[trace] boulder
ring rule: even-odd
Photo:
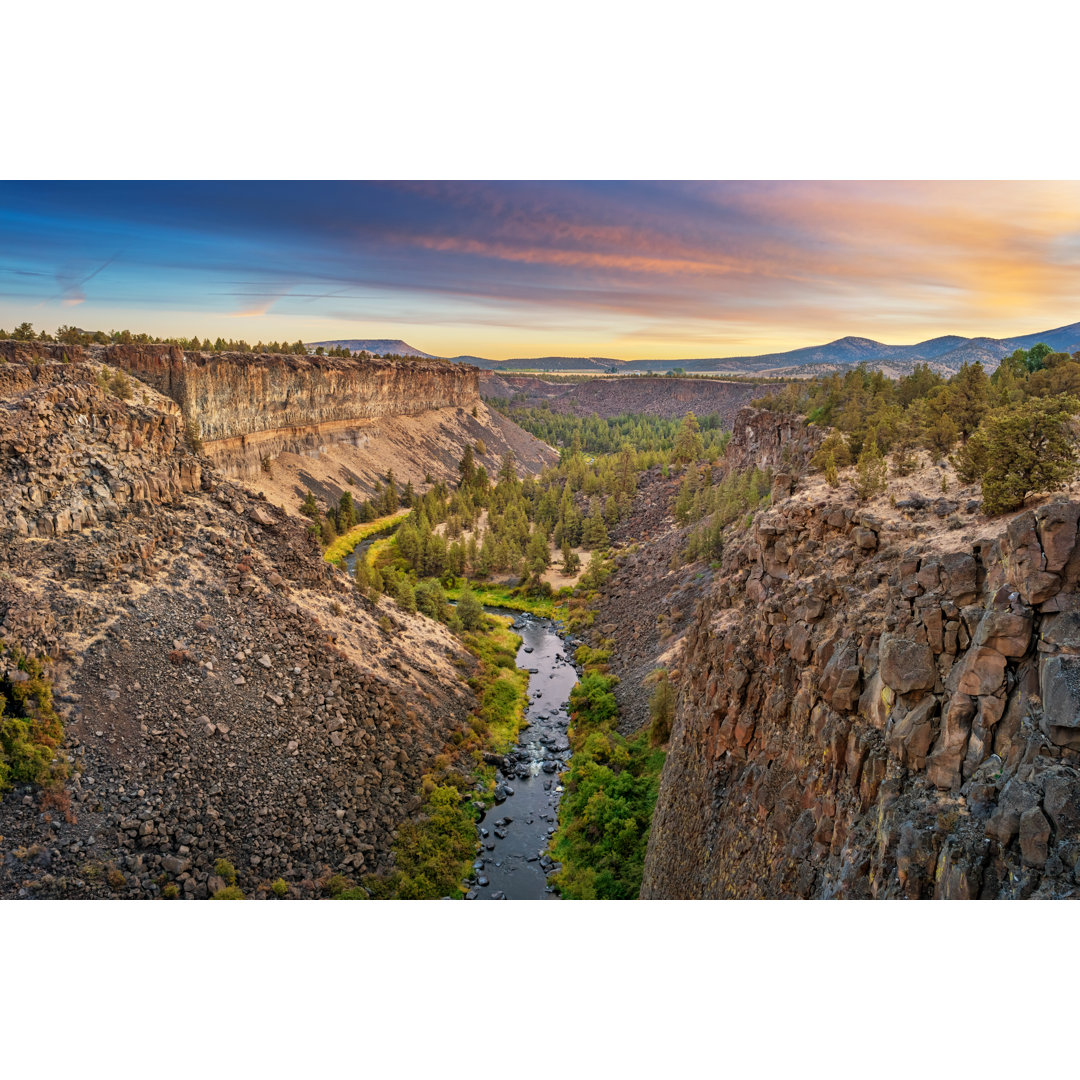
[[[1060,648],[1072,650],[1080,650],[1080,612],[1063,611],[1052,615],[1042,621],[1039,636],[1042,641]]]
[[[822,674],[821,693],[833,708],[842,712],[851,711],[859,700],[861,689],[861,672],[858,660],[858,647],[854,641],[848,639],[836,644],[832,654]]]
[[[933,688],[937,679],[937,672],[932,651],[927,644],[915,642],[892,634],[886,634],[882,637],[879,655],[881,678],[887,686],[902,694],[917,690],[928,690]]]
[[[949,789],[959,785],[961,768],[965,755],[972,722],[976,709],[975,700],[962,693],[953,696],[946,711],[941,733],[927,761],[927,776],[931,783],[942,789]]]
[[[1044,721],[1051,728],[1080,729],[1080,657],[1057,655],[1046,660],[1043,665],[1040,680],[1040,692],[1043,704]]]
[[[995,649],[983,646],[970,649],[964,657],[957,689],[959,693],[974,696],[992,696],[1003,684],[1007,658]]]
[[[1045,864],[1048,853],[1048,843],[1050,835],[1050,824],[1037,806],[1025,811],[1019,818],[1019,832],[1022,860],[1027,865],[1040,868]]]
[[[1027,651],[1032,629],[1032,618],[1011,612],[995,611],[987,611],[977,626],[973,641],[975,646],[991,648],[1006,657],[1020,657]]]
[[[1078,516],[1080,516],[1080,504],[1073,502],[1054,502],[1040,508],[1036,515],[1038,522],[1038,533],[1045,559],[1045,570],[1052,572],[1061,571],[1066,565],[1076,545]]]
[[[915,770],[920,770],[925,767],[927,754],[933,739],[935,725],[934,720],[938,712],[938,700],[932,696],[928,696],[896,722],[892,727],[887,737],[887,743],[891,752],[900,758],[902,765]]]
[[[1043,810],[1060,837],[1077,838],[1080,834],[1080,784],[1075,777],[1063,772],[1048,777],[1044,784]]]

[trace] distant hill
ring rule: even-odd
[[[425,359],[436,359],[433,355],[416,349],[402,340],[398,339],[338,339],[334,340],[312,342],[304,343],[312,350],[320,346],[325,348],[338,347],[345,347],[355,352],[364,351],[377,356],[389,355],[412,356]]]
[[[865,338],[849,336],[821,345],[753,356],[623,361],[615,358],[550,356],[496,361],[469,355],[446,358],[456,362],[471,364],[490,371],[588,372],[666,372],[679,369],[689,373],[712,372],[777,376],[822,374],[866,363],[894,376],[910,372],[916,363],[924,362],[942,373],[955,372],[965,363],[981,362],[992,371],[1001,359],[1018,348],[1028,348],[1042,341],[1056,351],[1080,351],[1080,322],[1053,329],[1012,338],[941,336],[912,345],[891,345]],[[309,346],[344,346],[357,351],[364,349],[376,355],[393,354],[433,358],[398,339],[317,341]]]

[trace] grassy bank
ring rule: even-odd
[[[479,601],[485,605],[529,613],[541,617],[555,619],[561,618],[563,614],[563,598],[558,596],[526,595],[517,594],[515,586],[508,585],[471,582],[470,586]],[[462,585],[445,589],[448,599],[456,601],[460,596]]]
[[[608,673],[609,650],[580,646],[575,657],[584,667],[584,676],[571,692],[570,699],[572,757],[562,780],[565,789],[559,805],[558,827],[550,845],[551,856],[563,866],[548,879],[566,899],[635,899],[639,895],[649,831],[665,757],[664,750],[652,747],[648,730],[628,740],[617,731],[618,707],[612,690],[619,680]]]
[[[332,895],[345,899],[435,899],[445,896],[462,897],[461,883],[468,875],[477,850],[475,802],[493,803],[494,768],[483,763],[484,752],[503,753],[513,745],[520,731],[527,703],[528,674],[517,668],[515,658],[521,639],[509,629],[509,618],[489,617],[488,627],[464,634],[463,643],[478,662],[467,681],[478,697],[479,709],[469,717],[468,727],[454,735],[451,746],[433,760],[431,771],[423,776],[422,805],[417,819],[400,825],[394,846],[395,868],[391,874],[365,876],[359,888],[342,878]]]
[[[340,565],[348,555],[363,541],[371,536],[401,523],[411,511],[407,509],[358,525],[357,525],[331,543],[324,552],[324,559],[336,565]]]

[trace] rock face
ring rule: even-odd
[[[801,468],[806,463],[824,434],[814,425],[807,425],[801,416],[776,413],[747,405],[739,409],[732,424],[732,437],[725,456],[725,466],[735,470],[743,470],[753,467],[778,471]]]
[[[362,444],[372,423],[384,417],[414,415],[447,408],[470,408],[479,401],[478,369],[465,365],[426,360],[349,359],[291,355],[232,353],[190,353],[168,345],[71,346],[0,341],[0,358],[19,361],[44,360],[103,363],[124,369],[178,404],[185,421],[194,426],[203,443],[203,450],[216,465],[233,476],[256,477],[265,462],[283,452],[310,453],[333,441]]]
[[[731,543],[686,638],[676,720],[650,837],[642,896],[651,898],[800,897],[1018,898],[1080,896],[1080,546],[1076,537],[1080,503],[1058,500],[1012,517],[998,536],[949,551],[950,535],[933,544],[905,521],[882,522],[833,496],[812,503],[796,494],[758,515],[753,528]],[[759,450],[779,427],[748,414]]]
[[[100,385],[94,365],[45,361],[32,355],[0,364],[0,685],[20,679],[8,647],[42,660],[65,725],[72,776],[62,801],[43,805],[40,792],[23,785],[0,796],[0,896],[154,897],[174,888],[183,897],[204,897],[220,885],[215,860],[231,860],[247,895],[260,895],[280,876],[294,895],[315,895],[319,880],[335,872],[352,877],[388,865],[396,829],[417,806],[423,775],[454,760],[454,739],[476,701],[461,679],[471,660],[451,633],[431,620],[405,614],[383,598],[376,607],[324,561],[302,524],[224,476],[186,444],[179,406],[147,388],[125,402]]]
[[[546,406],[554,411],[587,417],[596,414],[604,419],[632,412],[678,420],[690,410],[700,417],[717,413],[727,428],[740,408],[753,399],[775,388],[775,384],[758,384],[710,379],[661,378],[621,375],[616,378],[591,378],[578,383],[553,383],[528,375],[483,371],[480,376],[480,392],[487,397],[511,398],[525,407]]]

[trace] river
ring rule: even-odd
[[[355,570],[358,559],[364,556],[374,542],[389,536],[395,533],[400,523],[396,523],[365,538],[350,552],[344,557],[344,569],[351,577],[355,577]]]
[[[547,875],[559,866],[546,853],[547,845],[557,826],[558,803],[562,790],[559,778],[571,753],[567,733],[569,724],[568,697],[579,678],[569,654],[570,645],[559,636],[553,621],[502,608],[484,606],[487,613],[512,617],[514,630],[523,638],[516,657],[517,666],[530,672],[526,721],[517,745],[506,755],[505,767],[497,770],[496,805],[478,822],[479,851],[468,886],[467,899],[559,899],[547,882]],[[374,542],[395,532],[397,524],[366,538],[345,558],[345,570],[354,576],[357,559],[362,558]]]
[[[526,725],[516,746],[506,756],[506,765],[497,771],[496,805],[487,812],[478,825],[480,848],[466,898],[475,899],[558,899],[557,895],[547,883],[547,874],[558,867],[545,852],[557,824],[558,804],[562,789],[559,779],[570,755],[567,731],[569,724],[568,697],[578,678],[568,647],[550,620],[497,608],[484,608],[491,613],[514,617],[514,630],[523,638],[516,659],[518,667],[530,671]]]

